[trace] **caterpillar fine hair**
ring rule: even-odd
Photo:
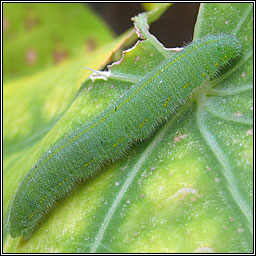
[[[170,58],[166,59],[145,76],[128,90],[125,95],[88,123],[74,133],[70,134],[52,146],[26,175],[16,193],[9,212],[9,230],[12,237],[22,236],[28,238],[44,214],[50,210],[59,198],[63,198],[74,186],[78,180],[87,179],[95,174],[102,165],[109,160],[118,158],[123,152],[128,150],[129,146],[138,140],[143,140],[151,134],[156,124],[166,120],[199,89],[205,80],[212,79],[217,76],[219,70],[229,62],[240,54],[241,47],[239,42],[234,36],[222,34],[214,36],[208,36],[192,43]]]

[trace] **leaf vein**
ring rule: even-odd
[[[213,153],[218,161],[221,165],[223,168],[223,172],[222,172],[226,180],[228,185],[227,187],[234,201],[240,209],[242,213],[245,217],[247,221],[247,226],[249,230],[251,233],[253,232],[252,227],[253,227],[252,220],[252,214],[248,206],[240,193],[236,183],[235,178],[232,172],[232,168],[229,161],[225,155],[225,152],[222,151],[216,140],[212,137],[210,133],[206,128],[203,123],[203,110],[202,106],[204,104],[202,104],[198,107],[197,118],[197,123],[202,136]]]
[[[154,148],[169,129],[172,125],[178,118],[183,111],[188,108],[191,104],[184,104],[182,108],[173,117],[164,125],[156,136],[149,145],[143,152],[138,160],[133,167],[131,172],[122,186],[120,190],[116,196],[102,224],[99,229],[94,242],[91,248],[91,253],[95,253],[101,242],[104,236],[104,234],[114,214],[124,195],[129,187],[132,183],[134,178],[140,169],[143,164],[147,159],[149,155],[150,155]]]
[[[243,14],[241,18],[240,16],[239,22],[233,31],[234,34],[237,34],[240,29],[248,16],[251,11],[253,7],[252,3],[251,5],[248,5],[248,7],[244,15]]]
[[[206,111],[217,117],[225,120],[230,121],[236,122],[244,124],[251,125],[253,124],[253,121],[248,119],[245,119],[237,117],[230,116],[223,114],[221,114],[214,110],[211,106],[207,105],[205,105],[204,108]]]
[[[253,89],[253,85],[251,84],[247,84],[241,87],[236,88],[232,88],[232,90],[228,89],[227,90],[217,89],[208,89],[207,94],[207,95],[222,96],[226,96],[238,94],[242,92],[244,92],[248,90]]]

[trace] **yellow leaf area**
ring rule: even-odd
[[[98,69],[106,63],[109,59],[110,55],[109,53],[113,52],[123,39],[124,38],[120,38],[106,47],[105,47],[90,55],[83,56],[64,62],[58,66],[49,68],[32,76],[25,77],[21,79],[9,82],[4,87],[4,113],[5,113],[3,122],[4,128],[4,139],[11,139],[17,137],[24,136],[31,133],[31,129],[36,125],[38,125],[38,119],[42,124],[47,123],[62,113],[74,97],[82,83],[91,72],[82,67],[90,67],[96,69]]]

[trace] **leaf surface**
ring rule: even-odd
[[[150,139],[134,146],[130,152],[118,161],[103,168],[94,178],[78,185],[75,191],[67,198],[60,201],[55,209],[47,216],[28,241],[8,237],[5,246],[5,251],[14,252],[127,252],[213,252],[217,253],[232,252],[247,253],[253,251],[252,220],[252,197],[253,185],[252,172],[253,168],[252,141],[253,100],[252,93],[253,78],[252,59],[252,18],[253,4],[239,3],[226,4],[217,4],[202,4],[195,29],[195,39],[200,38],[207,34],[231,33],[236,35],[242,43],[243,54],[239,60],[225,73],[202,89],[192,100],[188,102],[166,123],[156,131]],[[34,145],[21,148],[18,153],[7,154],[5,162],[5,206],[11,197],[21,177],[46,149],[65,133],[74,131],[82,124],[92,119],[123,93],[145,73],[156,65],[170,53],[157,44],[152,37],[144,36],[145,40],[141,42],[131,51],[126,52],[120,64],[110,67],[111,75],[107,80],[99,79],[85,81],[77,96],[63,111],[60,119]],[[146,25],[142,15],[137,24],[147,35]],[[4,138],[9,136],[9,131]],[[18,172],[14,171],[21,167]]]
[[[3,32],[3,40],[4,46],[3,51],[4,57],[3,62],[4,80],[17,78],[27,74],[31,74],[44,68],[56,65],[73,57],[92,52],[104,45],[113,40],[113,33],[107,26],[86,4],[77,3],[4,3],[3,14],[4,27]]]

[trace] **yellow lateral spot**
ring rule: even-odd
[[[33,215],[32,213],[29,217],[31,220],[33,216]]]
[[[90,164],[88,163],[84,164],[84,166],[86,167]]]
[[[229,57],[226,55],[223,57],[226,59]]]
[[[43,196],[41,200],[40,199],[40,204],[42,204],[45,199],[46,201],[47,197],[48,196]]]
[[[114,149],[117,145],[118,144],[113,144]]]
[[[169,96],[166,101],[163,105],[165,108],[167,105],[167,104],[171,99]]]
[[[202,73],[202,76],[206,76],[206,74],[204,73]]]
[[[145,122],[142,122],[139,126],[141,129],[145,124],[145,123],[149,121],[149,119],[147,118],[143,121]]]
[[[94,157],[91,161],[92,163],[95,162],[95,161]]]
[[[59,186],[63,186],[61,185],[64,183],[60,182],[58,184]]]
[[[218,67],[219,65],[218,61],[217,63],[216,61],[215,66]]]
[[[189,84],[190,83],[186,83],[183,87],[185,89]]]

